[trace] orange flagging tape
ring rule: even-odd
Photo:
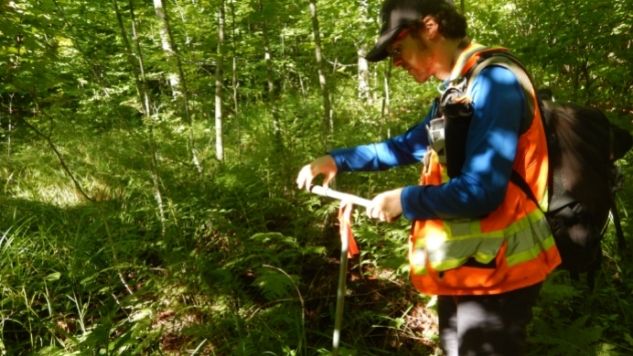
[[[346,202],[341,204],[338,217],[339,219],[339,226],[341,242],[342,246],[345,246],[345,241],[347,241],[347,254],[348,258],[352,258],[354,256],[359,254],[359,249],[355,239],[351,228],[352,224],[351,219],[351,215],[353,208],[353,203]]]

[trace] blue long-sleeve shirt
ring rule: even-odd
[[[473,115],[466,143],[466,157],[461,173],[444,184],[436,186],[427,186],[415,185],[404,187],[401,197],[404,216],[410,220],[439,218],[444,219],[481,217],[495,210],[503,201],[511,173],[516,151],[525,101],[523,92],[515,75],[508,69],[496,66],[483,69],[474,80],[470,91],[473,107]],[[403,134],[378,143],[334,150],[330,153],[333,157],[339,171],[363,171],[382,170],[398,166],[420,162],[427,152],[428,140],[426,126],[432,117],[433,107],[423,120]]]

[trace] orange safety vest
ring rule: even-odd
[[[409,241],[410,276],[413,284],[420,292],[438,295],[485,295],[502,293],[536,284],[543,281],[549,273],[559,265],[561,260],[551,232],[542,210],[515,184],[509,184],[503,201],[497,209],[481,219],[427,220],[414,220]],[[513,70],[521,82],[531,113],[531,123],[519,138],[513,169],[523,177],[537,197],[541,199],[541,207],[547,208],[548,159],[546,138],[533,86],[525,84],[517,71]],[[439,185],[447,182],[448,178],[436,152],[429,150],[420,179],[421,185]],[[453,70],[451,79],[462,79],[470,69],[479,62],[479,56],[485,51],[481,45],[472,45],[463,52]]]

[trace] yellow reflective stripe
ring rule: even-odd
[[[555,241],[548,224],[544,215],[540,210],[537,210],[527,216],[523,221],[527,226],[508,237],[508,248],[506,252],[506,259],[509,266],[515,265],[519,263],[527,261],[536,257],[541,251],[545,251],[555,245]]]
[[[427,255],[428,260],[435,269],[443,270],[457,267],[471,257],[481,263],[490,263],[495,257],[500,247],[504,240],[503,231],[499,231],[487,234],[475,233],[471,230],[468,234],[456,237],[448,235],[447,230],[430,234],[421,239],[417,239],[414,248],[415,253],[421,253],[419,251],[424,251]],[[462,226],[467,226],[472,229],[474,225],[479,226],[478,222],[471,222],[467,224],[462,224]],[[419,261],[426,261],[425,259]]]
[[[431,265],[435,270],[440,271],[444,271],[450,269],[456,268],[462,265],[466,262],[467,258],[462,258],[460,259],[456,259],[444,260],[438,263],[433,263],[431,260]]]
[[[537,256],[542,252],[550,248],[555,244],[555,240],[551,234],[549,237],[542,241],[542,244],[533,246],[531,249],[514,254],[510,256],[506,254],[506,260],[509,267],[511,267],[517,264],[528,261],[535,258]]]
[[[540,201],[539,205],[542,211],[547,211],[549,206],[549,191],[550,190],[546,189],[542,200]]]
[[[474,220],[471,219],[467,220],[454,220],[449,223],[449,229],[451,237],[461,238],[464,237],[475,236],[473,235],[481,236],[481,231],[480,224],[479,220]]]
[[[468,258],[472,257],[478,262],[485,264],[491,262],[496,256],[498,251],[504,240],[502,236],[494,238],[488,236],[483,238],[480,236],[476,239],[473,238],[465,240],[450,240],[439,250],[432,251],[427,249],[429,262],[434,269],[439,270],[444,270],[457,267],[465,262]]]
[[[444,229],[416,240],[413,253],[425,253],[427,257],[419,261],[428,261],[433,268],[440,271],[458,267],[471,257],[478,262],[486,264],[490,262],[495,258],[502,243],[507,240],[506,260],[510,266],[529,260],[537,256],[540,252],[548,249],[555,244],[552,234],[543,213],[538,208],[525,217],[502,230],[485,233],[480,232],[480,225],[478,220],[444,222]],[[424,273],[425,266],[415,265],[414,269],[415,273]]]

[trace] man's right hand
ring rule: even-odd
[[[334,178],[337,173],[337,169],[336,164],[332,156],[326,155],[313,160],[310,164],[303,166],[298,175],[296,181],[298,188],[300,189],[304,188],[308,190],[311,188],[313,179],[322,174],[324,175],[323,185],[328,186],[329,182]]]

